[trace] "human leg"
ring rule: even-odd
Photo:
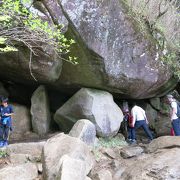
[[[0,125],[0,147],[3,147],[4,143],[4,126],[2,125]]]
[[[129,126],[128,127],[128,140],[136,139],[135,138],[135,132],[134,128],[133,128]]]
[[[145,120],[144,119],[142,126],[146,134],[151,141],[153,138],[152,134]]]
[[[7,146],[8,145],[8,141],[10,128],[9,126],[5,126],[4,133],[4,146]]]
[[[180,136],[180,119],[176,119],[172,121],[172,126],[174,130],[175,136]]]

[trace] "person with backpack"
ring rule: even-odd
[[[176,100],[172,95],[167,95],[168,102],[170,105],[171,109],[170,116],[171,122],[175,135],[176,136],[180,136],[180,109],[179,104]]]
[[[135,130],[136,130],[141,127],[142,127],[149,139],[149,142],[153,140],[153,137],[151,132],[148,126],[148,121],[144,110],[139,106],[138,106],[134,103],[132,110],[131,108],[131,112],[133,119],[131,125],[131,127],[135,127],[131,130],[133,131],[132,134],[132,143],[136,143],[136,137]]]
[[[8,141],[9,135],[10,130],[12,130],[12,121],[11,117],[13,114],[13,110],[12,106],[8,104],[8,98],[2,98],[1,103],[2,101],[2,105],[0,107],[0,118],[1,116],[0,123],[0,147],[6,146],[8,145]]]
[[[133,133],[132,135],[133,131],[133,127],[131,127],[132,121],[132,116],[129,111],[130,110],[126,109],[123,111],[124,117],[123,119],[124,123],[125,137],[129,143],[130,141],[131,143],[133,136],[132,138]]]

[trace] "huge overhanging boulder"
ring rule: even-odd
[[[85,0],[62,0],[61,4],[64,14],[68,20],[70,29],[67,33],[69,35],[73,35],[76,39],[77,44],[72,50],[72,54],[78,57],[79,65],[73,66],[65,63],[63,67],[62,74],[59,81],[61,85],[78,87],[83,86],[94,87],[108,90],[108,91],[122,94],[132,98],[139,98],[139,99],[162,95],[171,89],[175,87],[176,81],[173,79],[169,69],[161,62],[161,53],[158,49],[155,41],[149,32],[138,24],[137,21],[128,15],[129,11],[127,7],[121,2],[117,0],[107,1],[99,1],[95,0],[91,1]]]
[[[30,54],[27,49],[20,47],[18,52],[8,53],[0,56],[0,75],[1,77],[25,83],[30,83],[35,82],[34,77],[40,84],[44,83],[48,85],[52,88],[56,88],[62,91],[67,88],[71,90],[76,90],[82,87],[88,87],[106,90],[112,93],[123,95],[123,97],[140,99],[158,96],[162,96],[174,88],[177,82],[172,76],[169,69],[161,62],[161,53],[158,49],[155,41],[149,32],[146,28],[141,28],[135,19],[129,16],[129,10],[125,4],[119,0],[103,1],[94,0],[90,1],[86,0],[45,0],[38,1],[33,5],[45,14],[47,21],[56,24],[65,23],[64,30],[69,37],[75,39],[76,43],[71,50],[71,55],[78,57],[79,64],[75,66],[64,61],[62,72],[61,71],[62,62],[55,54],[51,48],[47,48],[48,56],[41,52],[37,56],[33,56],[30,64]]]

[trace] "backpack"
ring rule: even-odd
[[[177,101],[177,114],[176,114],[179,119],[180,117],[180,102]]]
[[[133,121],[133,116],[130,114],[128,118],[128,122],[130,125]]]

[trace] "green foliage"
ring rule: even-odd
[[[15,50],[14,45],[18,43],[22,43],[32,51],[36,56],[36,48],[40,49],[45,52],[44,49],[45,45],[49,46],[54,48],[55,54],[56,52],[63,60],[62,55],[69,53],[71,45],[75,43],[75,41],[71,39],[69,40],[63,35],[62,31],[63,25],[54,25],[54,24],[42,21],[40,17],[36,14],[33,14],[27,7],[23,6],[31,1],[27,0],[2,0],[2,4],[0,7],[0,38],[7,40],[3,42],[6,46],[6,50],[12,51]],[[64,59],[74,64],[77,64],[76,59],[78,58],[69,56],[69,59]],[[1,48],[0,51],[6,51]]]
[[[109,138],[99,138],[98,144],[97,146],[93,148],[93,153],[95,157],[96,161],[100,161],[103,156],[103,152],[102,154],[101,149],[106,148],[117,148],[121,147],[120,148],[128,145],[124,139],[125,138],[121,138],[123,137],[117,135],[117,136]]]
[[[123,140],[117,136],[116,137],[110,138],[99,138],[99,143],[100,147],[111,148],[113,148],[119,146],[124,146],[128,144]]]
[[[4,151],[0,150],[0,158],[3,158],[7,157],[7,153]]]

